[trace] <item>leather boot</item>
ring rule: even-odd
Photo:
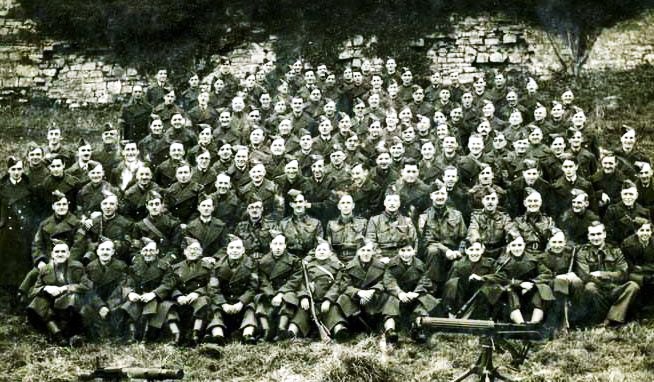
[[[60,328],[58,326],[54,321],[50,321],[48,322],[47,322],[46,326],[50,334],[51,334],[52,340],[56,345],[61,346],[67,346],[68,342],[64,337],[62,333]]]
[[[536,308],[535,308],[532,313],[531,323],[541,323],[544,317],[544,312],[542,309]]]

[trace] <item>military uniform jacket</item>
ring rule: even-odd
[[[549,301],[556,300],[548,283],[552,276],[550,270],[538,261],[537,257],[525,252],[521,257],[517,257],[510,255],[506,255],[498,260],[500,264],[506,263],[499,273],[504,279],[504,284],[511,288],[520,288],[520,283],[527,281],[535,284],[535,289],[540,296],[542,300]],[[509,260],[506,256],[511,256]]]
[[[196,145],[198,140],[197,135],[191,129],[184,127],[179,128],[171,128],[166,131],[165,135],[170,142],[177,141],[181,142],[184,146],[185,150],[189,149]]]
[[[323,227],[319,220],[318,220],[305,215],[301,217],[293,216],[283,219],[280,223],[280,229],[287,238],[287,247],[288,251],[302,258],[306,256],[308,252],[316,247],[318,237],[323,237]]]
[[[637,227],[633,220],[637,217],[641,217],[646,219],[650,219],[650,211],[636,203],[630,209],[621,201],[611,205],[607,209],[604,220],[606,224],[607,234],[607,238],[612,242],[618,244],[625,238],[634,233]]]
[[[654,275],[654,239],[650,238],[649,242],[642,243],[634,233],[622,242],[621,249],[629,265],[630,275],[630,279],[636,281],[641,285],[644,283],[643,276],[650,276]]]
[[[393,297],[398,298],[400,292],[414,292],[420,295],[418,299],[427,311],[433,310],[437,305],[437,300],[428,293],[432,288],[432,283],[426,274],[427,269],[425,265],[421,260],[414,258],[410,264],[404,263],[399,256],[394,256],[387,265],[383,279],[383,283],[386,290]]]
[[[214,211],[214,216],[224,222],[229,227],[234,227],[238,221],[240,221],[243,214],[243,207],[241,202],[233,191],[230,191],[224,195],[217,192],[210,194],[214,202],[214,206],[217,206]]]
[[[241,200],[248,200],[249,196],[256,193],[261,199],[264,207],[264,213],[271,213],[273,210],[275,202],[275,198],[278,194],[278,186],[268,179],[264,179],[262,183],[258,186],[251,181],[238,189],[238,192],[241,196]]]
[[[227,239],[228,229],[224,222],[216,218],[212,218],[206,223],[202,221],[200,217],[199,217],[189,222],[184,233],[199,240],[202,246],[204,253],[210,256],[216,256],[219,252],[223,250],[227,243]]]
[[[70,247],[73,247],[77,231],[80,225],[80,220],[74,215],[70,213],[61,218],[53,215],[42,221],[37,230],[32,247],[32,258],[35,265],[41,261],[48,262],[50,258],[50,253],[53,247],[52,239],[55,238],[65,241]]]
[[[145,207],[146,203],[146,197],[149,191],[154,191],[161,192],[161,188],[153,180],[147,187],[143,188],[138,184],[136,184],[128,188],[125,192],[122,201],[122,214],[136,221],[138,221],[144,218],[148,215],[147,208]]]
[[[137,143],[141,155],[151,163],[155,167],[162,163],[168,158],[170,142],[165,135],[156,136],[149,134]]]
[[[385,189],[373,181],[371,177],[367,177],[361,185],[358,185],[353,182],[345,185],[342,189],[348,193],[353,199],[355,206],[353,213],[358,216],[368,218],[373,215],[378,213],[383,210],[382,199]]]
[[[561,253],[557,254],[550,251],[546,251],[536,256],[539,264],[547,268],[550,271],[542,273],[538,278],[539,282],[545,282],[552,287],[553,291],[561,293],[565,295],[569,295],[569,284],[567,281],[556,279],[556,276],[565,274],[569,272],[572,258],[572,248],[566,247]]]
[[[176,172],[177,168],[181,163],[181,161],[176,161],[169,158],[160,164],[155,170],[154,179],[158,185],[159,185],[163,188],[167,188],[176,182]]]
[[[81,186],[79,179],[69,174],[64,174],[64,177],[55,177],[51,175],[47,176],[39,186],[43,200],[50,200],[53,191],[58,190],[65,194],[68,200],[72,203],[74,203],[77,193]]]
[[[346,253],[350,258],[355,255],[356,251],[362,243],[364,239],[366,231],[367,223],[367,219],[352,216],[347,219],[342,216],[337,219],[329,221],[327,227],[326,238],[335,252],[339,255]]]
[[[525,241],[528,251],[540,251],[544,250],[551,235],[551,231],[555,228],[554,220],[550,217],[539,212],[535,214],[527,214],[520,216],[515,219],[515,225],[518,230]]]
[[[121,158],[121,150],[119,144],[106,144],[102,143],[94,148],[92,156],[93,160],[100,162],[105,170],[112,168],[120,162]]]
[[[299,301],[295,293],[303,282],[303,275],[299,258],[286,252],[278,257],[274,257],[271,252],[262,257],[258,263],[259,287],[259,299],[263,296],[270,299],[279,293],[283,294],[283,300],[288,304],[298,305]]]
[[[496,272],[498,265],[492,258],[487,257],[483,257],[477,262],[473,263],[466,257],[465,257],[454,262],[450,270],[444,294],[447,295],[447,291],[450,290],[455,294],[460,293],[472,286],[479,290],[487,298],[490,303],[496,303],[501,294],[501,289],[498,284],[502,281],[502,277]],[[483,282],[477,283],[468,279],[473,274],[483,277]],[[452,299],[456,296],[450,296]]]
[[[459,248],[461,241],[465,239],[467,230],[462,214],[457,210],[446,205],[442,210],[435,207],[431,207],[423,214],[419,217],[422,241],[427,245],[434,244],[442,251],[455,250]]]
[[[190,261],[185,259],[172,266],[172,278],[169,280],[172,291],[171,297],[175,299],[180,296],[189,294],[194,292],[201,296],[209,296],[213,295],[216,286],[210,282],[212,277],[213,272],[212,265],[200,259]]]
[[[590,244],[583,245],[578,250],[576,255],[575,272],[585,283],[593,282],[600,287],[611,288],[623,283],[627,280],[628,264],[619,248],[613,246],[607,243],[602,248],[598,248]],[[589,274],[595,271],[601,271],[608,272],[608,280],[604,279],[599,279]]]
[[[123,296],[125,297],[132,292],[140,294],[152,292],[156,294],[159,300],[164,300],[171,294],[171,281],[166,279],[171,278],[171,266],[167,261],[158,258],[151,262],[146,262],[140,254],[136,254],[133,259],[133,264],[129,267],[127,276],[123,288]]]
[[[339,288],[341,284],[340,278],[342,277],[340,273],[343,268],[343,264],[334,256],[324,260],[319,260],[314,257],[307,258],[306,265],[307,273],[314,302],[317,304],[325,300],[329,300],[332,304],[337,301],[339,294]],[[307,285],[303,282],[297,294],[299,299],[308,298]]]
[[[130,239],[133,229],[133,222],[121,215],[116,214],[113,218],[108,219],[103,216],[99,216],[92,219],[92,224],[91,228],[87,230],[81,227],[78,231],[78,237],[83,235],[83,238],[76,242],[74,247],[71,250],[71,255],[75,258],[81,258],[87,252],[95,250],[100,241],[101,236],[107,237],[113,241],[115,246],[115,256],[121,259],[126,259],[131,245]]]
[[[44,268],[40,270],[34,287],[31,291],[30,295],[33,299],[29,307],[37,313],[41,318],[48,319],[51,314],[50,301],[54,302],[53,307],[60,310],[72,308],[79,312],[81,308],[81,295],[90,290],[92,284],[85,274],[84,267],[81,263],[69,259],[67,263],[61,266],[61,272],[59,267],[52,263],[47,264]],[[68,291],[56,297],[53,297],[45,292],[44,288],[51,285],[56,286],[68,286]]]
[[[147,134],[150,115],[152,112],[152,106],[145,99],[140,101],[133,100],[123,106],[121,112],[121,117],[119,123],[123,131],[123,137],[127,140],[138,140],[143,138]],[[163,98],[163,93],[160,97],[156,97],[157,101]]]
[[[318,182],[312,175],[306,182],[304,195],[306,199],[311,205],[307,212],[312,216],[321,219],[321,221],[326,221],[336,216],[336,203],[333,192],[335,188],[333,177],[325,176]]]
[[[132,236],[135,240],[139,240],[143,237],[147,237],[157,241],[160,250],[163,255],[169,252],[175,253],[179,245],[181,239],[179,225],[179,220],[169,214],[161,214],[157,216],[149,216],[134,224],[134,228]],[[149,227],[154,226],[156,231]]]
[[[86,272],[88,279],[93,283],[90,300],[91,304],[96,311],[105,306],[110,309],[114,309],[119,306],[122,301],[122,286],[125,282],[127,275],[127,265],[122,261],[117,259],[113,259],[104,266],[97,258],[86,266]]]
[[[399,248],[402,244],[407,242],[413,245],[416,243],[417,236],[415,228],[411,220],[407,217],[397,213],[396,218],[392,218],[388,213],[384,213],[371,217],[366,230],[366,238],[376,243],[379,248],[383,250],[394,250]]]
[[[505,245],[507,236],[517,237],[520,234],[508,214],[499,211],[489,212],[482,210],[473,212],[468,232],[467,239],[470,243],[481,242],[488,248],[494,249]]]
[[[385,270],[385,265],[378,260],[373,258],[367,265],[361,263],[360,258],[354,258],[347,263],[342,271],[340,290],[340,295],[337,302],[345,316],[351,316],[359,312],[360,308],[358,303],[359,299],[357,293],[362,290],[374,289],[373,300],[365,307],[366,311],[372,314],[381,313],[385,299],[385,291],[383,282]]]
[[[222,294],[214,296],[213,303],[219,305],[225,303],[232,304],[240,302],[244,305],[248,305],[252,302],[256,292],[259,287],[259,280],[255,265],[248,257],[244,256],[238,262],[233,262],[225,255],[215,266],[214,273]]]
[[[206,192],[207,190],[212,189],[215,182],[218,174],[215,170],[210,167],[201,171],[198,167],[195,167],[192,174],[191,181],[197,183],[202,186],[202,190]]]
[[[195,182],[191,181],[185,184],[178,182],[173,183],[169,188],[164,191],[167,206],[170,213],[182,221],[186,222],[197,212],[198,198],[199,193],[202,191],[202,186]]]
[[[77,194],[76,212],[80,215],[90,216],[91,213],[95,211],[101,211],[101,203],[104,198],[103,191],[112,193],[116,195],[120,195],[120,191],[108,182],[104,180],[97,184],[95,184],[90,182],[84,185]]]
[[[248,217],[247,219],[238,223],[235,228],[233,233],[243,240],[244,245],[246,249],[246,253],[255,258],[261,257],[269,251],[269,246],[272,239],[270,231],[272,229],[276,229],[276,225],[274,221],[263,218],[256,222],[252,222]]]

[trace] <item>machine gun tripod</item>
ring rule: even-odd
[[[144,379],[149,382],[155,381],[172,380],[180,380],[184,378],[184,373],[182,369],[143,368],[139,367],[100,367],[99,359],[96,358],[95,365],[96,367],[94,371],[82,373],[78,374],[78,381],[94,381],[99,380],[116,382],[134,379]]]
[[[493,362],[493,354],[498,346],[510,352],[514,361],[510,363],[515,367],[519,366],[524,362],[531,347],[531,341],[538,341],[544,338],[543,334],[538,330],[540,326],[529,324],[517,324],[497,323],[493,321],[483,320],[457,319],[424,317],[419,319],[419,325],[432,330],[447,333],[452,333],[476,335],[480,337],[481,352],[475,364],[463,374],[455,378],[452,382],[460,382],[474,374],[479,376],[479,382],[493,382],[497,380],[512,381],[516,380],[500,373],[498,369]],[[521,346],[512,345],[508,340],[516,340],[524,342]]]

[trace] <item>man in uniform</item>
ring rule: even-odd
[[[185,230],[185,234],[199,240],[207,256],[218,257],[223,254],[219,252],[224,248],[227,243],[228,228],[224,222],[213,216],[215,208],[214,199],[209,195],[201,194],[198,200],[197,211],[199,212],[199,216],[188,223]]]
[[[486,254],[491,257],[498,258],[504,247],[511,238],[519,237],[520,233],[511,219],[506,213],[498,210],[498,197],[496,191],[492,188],[488,187],[484,191],[482,199],[483,209],[473,212],[466,240],[471,243],[477,242],[481,242],[486,249]]]
[[[181,239],[180,226],[180,221],[168,213],[164,213],[163,208],[163,197],[157,191],[150,191],[146,198],[146,207],[148,211],[148,215],[142,220],[134,224],[134,229],[131,237],[135,239],[134,246],[138,248],[142,244],[138,242],[138,238],[144,237],[148,237],[155,240],[163,256],[175,260]]]
[[[367,220],[353,215],[355,205],[350,195],[344,193],[339,200],[337,207],[340,211],[340,215],[337,219],[329,221],[327,225],[326,238],[330,244],[338,258],[345,263],[353,259],[364,238],[367,224]]]
[[[287,194],[290,199],[289,204],[292,210],[292,215],[282,220],[279,225],[280,229],[287,238],[287,247],[288,251],[302,259],[308,255],[309,251],[315,248],[319,238],[323,237],[324,233],[322,225],[320,221],[307,215],[306,211],[309,206],[303,194],[297,190],[292,190]]]
[[[391,191],[386,194],[384,201],[385,212],[370,218],[366,231],[366,238],[376,244],[384,257],[393,257],[404,243],[413,243],[415,246],[417,242],[417,233],[412,221],[407,217],[403,215],[399,212],[401,204],[400,195]]]
[[[121,127],[123,139],[138,141],[147,135],[147,128],[151,113],[153,108],[151,103],[146,100],[142,86],[136,84],[132,89],[132,96],[129,102],[122,106],[121,115],[119,122],[120,129]],[[158,105],[163,99],[163,93],[155,100]],[[147,91],[151,93],[152,88]]]
[[[147,195],[151,191],[161,192],[159,185],[152,181],[153,173],[151,167],[139,167],[136,173],[137,182],[126,190],[123,196],[122,203],[122,214],[136,221],[139,221],[147,216],[146,199]]]
[[[607,209],[604,221],[608,228],[607,233],[609,242],[615,245],[619,245],[624,239],[636,231],[636,225],[634,219],[638,217],[648,219],[650,215],[650,211],[637,203],[638,193],[636,184],[629,180],[622,182],[622,188],[620,192],[620,200],[610,205]]]

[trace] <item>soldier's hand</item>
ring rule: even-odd
[[[243,308],[243,303],[239,301],[235,304],[232,305],[233,309],[233,313],[239,313]]]
[[[275,307],[277,307],[281,305],[283,296],[281,293],[279,293],[271,300],[271,304]]]
[[[148,303],[156,298],[156,294],[152,292],[148,292],[150,293],[146,293],[141,296],[141,301],[145,303]]]
[[[411,301],[419,297],[419,294],[415,292],[408,292],[407,294],[410,300]]]
[[[141,300],[141,296],[139,294],[132,292],[130,292],[127,297],[128,297],[128,300],[132,302],[136,302],[140,300]]]
[[[62,293],[61,292],[60,288],[57,286],[49,285],[44,287],[44,291],[48,294],[54,297],[55,297]]]
[[[216,263],[216,259],[212,257],[203,257],[202,260],[205,264],[210,265],[214,265]]]
[[[226,314],[233,314],[233,306],[230,304],[225,303],[221,305],[221,307]]]
[[[482,281],[483,279],[482,277],[474,273],[470,275],[469,278],[470,281]]]
[[[390,259],[391,258],[383,256],[385,257],[382,257],[378,260],[383,264],[388,264],[390,261]]]
[[[182,231],[186,230],[187,226],[186,224],[180,224],[180,228]]]
[[[533,288],[534,284],[531,282],[525,281],[520,283],[520,286],[525,292],[530,290]]]
[[[40,270],[42,270],[46,265],[46,263],[42,261],[40,261],[37,265],[37,269]]]
[[[461,257],[461,253],[458,251],[448,250],[445,255],[447,259],[452,261],[457,259]]]
[[[308,310],[310,307],[310,303],[308,298],[303,298],[300,303],[302,309],[304,310]]]
[[[83,228],[87,231],[92,228],[93,224],[93,221],[90,219],[85,219],[81,221]]]
[[[193,292],[187,295],[187,299],[188,303],[192,303],[197,300],[199,296],[196,292]]]
[[[589,274],[592,276],[598,278],[602,278],[602,273],[604,272],[600,271],[594,271]]]
[[[611,199],[606,193],[602,193],[600,204],[602,206],[606,205],[610,203]]]
[[[323,314],[328,312],[330,307],[330,302],[329,300],[325,300],[321,305],[321,311]]]
[[[99,311],[99,314],[102,319],[105,319],[109,312],[109,309],[107,307],[103,306]]]
[[[404,303],[410,302],[410,299],[407,293],[403,292],[400,292],[398,295],[399,300]]]
[[[177,298],[177,302],[181,305],[185,305],[189,302],[188,301],[186,296],[180,296]]]

